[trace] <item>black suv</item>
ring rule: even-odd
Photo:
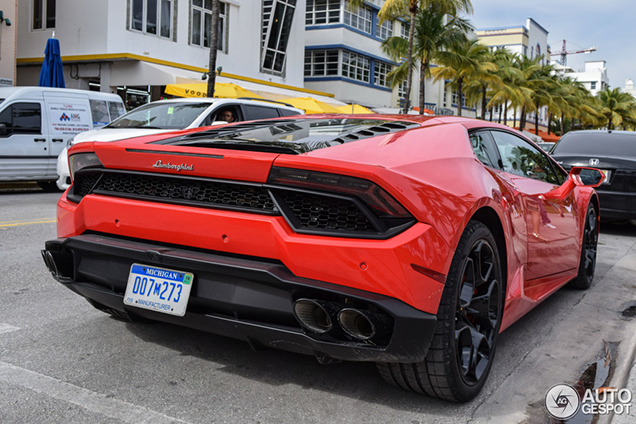
[[[636,132],[626,131],[586,130],[566,133],[551,150],[552,157],[567,170],[575,166],[587,166],[601,169],[606,175],[606,181],[596,189],[600,199],[601,219],[606,220],[631,220],[636,225]]]

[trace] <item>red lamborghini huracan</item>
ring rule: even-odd
[[[574,167],[569,174],[537,146],[510,128],[484,121],[451,117],[359,115],[313,115],[238,123],[106,143],[81,143],[68,152],[73,184],[58,202],[58,239],[46,242],[43,258],[56,279],[101,310],[121,318],[164,321],[247,341],[253,347],[271,347],[315,356],[322,364],[340,360],[376,362],[382,377],[392,385],[454,401],[473,399],[483,386],[493,362],[498,334],[564,284],[585,290],[594,277],[600,204],[593,188],[601,183],[604,175],[596,169]]]

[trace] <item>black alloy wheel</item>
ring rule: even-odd
[[[599,228],[598,224],[599,220],[596,208],[590,203],[587,211],[582,239],[581,254],[578,276],[569,283],[570,286],[577,289],[587,289],[591,286],[595,273],[597,253]]]
[[[501,287],[495,272],[495,254],[491,245],[483,238],[474,243],[468,256],[464,262],[463,273],[459,289],[455,319],[455,347],[462,378],[467,385],[475,385],[480,381],[489,367],[494,353],[494,343],[499,328],[501,313]]]
[[[484,385],[494,360],[495,349],[502,318],[505,288],[500,257],[496,242],[490,230],[481,222],[471,221],[464,230],[456,250],[446,281],[437,315],[438,320],[435,333],[425,360],[419,363],[378,363],[377,367],[385,381],[401,388],[456,402],[465,402],[474,398]]]

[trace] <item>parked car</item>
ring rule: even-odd
[[[550,142],[540,142],[536,144],[543,149],[545,151],[549,153],[551,149],[555,144],[556,143]]]
[[[551,152],[552,156],[567,170],[575,166],[591,166],[601,169],[606,175],[606,180],[596,189],[600,198],[601,216],[603,220],[632,220],[636,225],[636,132],[626,131],[587,130],[568,132],[562,137]]]
[[[383,379],[396,386],[453,401],[467,401],[479,393],[493,364],[498,334],[564,284],[583,290],[591,285],[595,272],[599,203],[593,187],[602,181],[601,171],[574,167],[568,175],[554,160],[523,136],[505,126],[467,118],[407,115],[321,115],[264,120],[129,139],[111,143],[80,143],[69,150],[73,185],[58,201],[58,239],[47,241],[42,255],[55,279],[90,302],[96,308],[120,318],[163,321],[248,341],[252,347],[271,347],[314,356],[323,364],[341,360],[376,362]]]
[[[98,130],[86,132],[78,135],[68,142],[68,146],[59,154],[57,162],[57,186],[62,190],[66,190],[70,184],[70,176],[68,164],[68,147],[77,143],[91,141],[112,141],[139,136],[155,134],[175,130],[208,126],[214,123],[226,123],[225,119],[222,114],[229,112],[233,115],[236,121],[242,121],[296,115],[305,112],[282,103],[262,100],[206,98],[177,98],[179,99],[164,100],[148,103],[137,108]]]
[[[69,139],[80,133],[85,132],[101,127],[125,112],[123,101],[118,95],[93,91],[44,87],[28,87],[0,87],[0,182],[27,181],[34,181],[47,190],[56,188],[56,160]]]

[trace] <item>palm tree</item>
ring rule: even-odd
[[[556,81],[553,77],[554,71],[554,66],[547,64],[546,65],[542,65],[532,73],[531,77],[527,81],[528,86],[532,91],[531,97],[535,114],[535,135],[538,135],[539,130],[538,128],[539,112],[542,107],[547,106],[556,106],[552,93],[558,92],[558,86]],[[535,60],[539,63],[543,58],[545,56],[538,56]]]
[[[385,20],[390,19],[407,14],[410,16],[410,23],[407,56],[407,74],[406,99],[410,98],[412,79],[412,71],[414,36],[415,18],[419,9],[432,9],[438,12],[447,14],[454,17],[463,11],[469,14],[473,12],[471,0],[386,0],[379,13],[380,23]],[[363,5],[364,0],[349,0],[351,7],[359,7]],[[408,101],[406,100],[403,113],[408,113]]]
[[[608,130],[612,130],[615,126],[619,125],[627,118],[628,121],[633,121],[636,113],[636,100],[629,93],[621,92],[619,88],[611,90],[607,88],[604,90],[600,91],[597,95],[601,101],[602,107],[601,113],[605,116]]]
[[[463,93],[463,88],[465,83],[490,69],[494,71],[497,67],[492,63],[485,60],[489,52],[488,47],[478,43],[478,40],[474,39],[459,43],[455,43],[447,50],[438,52],[437,61],[440,66],[430,70],[436,82],[443,79],[451,81],[451,87],[457,91],[458,97],[458,116],[462,115]]]
[[[446,14],[429,9],[420,9],[416,17],[416,25],[414,31],[413,57],[417,58],[420,63],[420,114],[424,114],[425,98],[425,80],[430,77],[430,67],[439,51],[445,49],[454,43],[464,40],[466,32],[472,28],[466,19],[455,17],[448,18]],[[398,35],[389,38],[382,43],[382,50],[394,60],[399,61],[406,57],[408,50],[408,41]],[[408,62],[405,61],[397,68],[389,73],[387,77],[393,88],[407,79],[408,69]]]

